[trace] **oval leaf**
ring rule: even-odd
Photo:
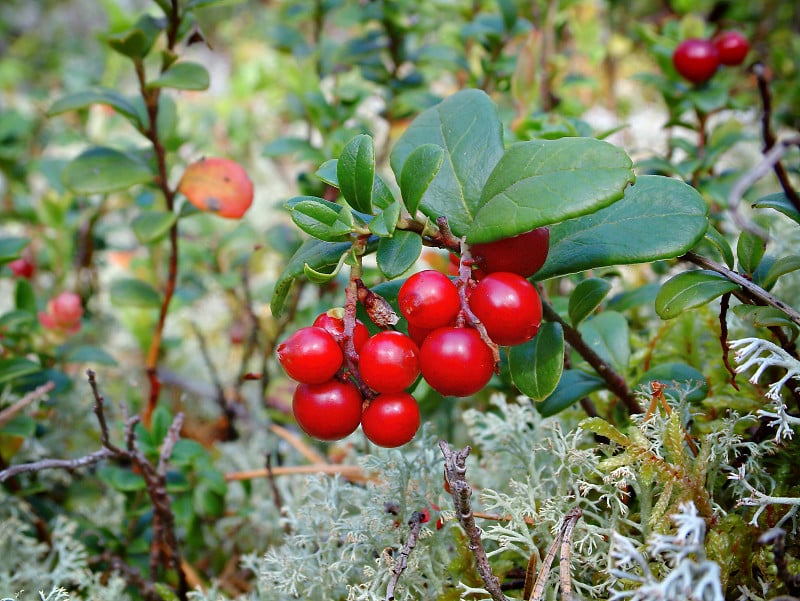
[[[751,205],[755,208],[770,208],[782,213],[799,224],[800,224],[800,213],[784,192],[779,192],[764,196]]]
[[[372,194],[374,182],[375,162],[374,147],[372,138],[365,134],[361,134],[349,141],[342,152],[337,163],[336,170],[340,189],[345,199],[352,208],[366,214],[372,214]]]
[[[109,106],[132,122],[139,129],[142,125],[137,109],[130,101],[113,89],[99,87],[71,94],[60,99],[53,104],[47,112],[47,116],[54,116],[69,111],[83,109],[95,104],[100,104]]]
[[[401,208],[399,202],[393,202],[383,210],[376,215],[369,223],[369,230],[374,234],[381,237],[385,237],[392,236],[394,232],[400,215]]]
[[[426,144],[438,145],[444,151],[444,159],[439,172],[424,192],[418,208],[427,216],[434,220],[440,216],[447,216],[450,228],[456,236],[462,236],[467,232],[480,205],[481,192],[490,174],[504,152],[502,129],[495,104],[482,90],[464,90],[450,96],[438,105],[426,110],[416,117],[395,145],[390,158],[391,166],[398,182],[408,157],[419,147]]]
[[[187,61],[175,63],[171,66],[156,79],[148,83],[148,87],[152,88],[165,87],[183,90],[200,91],[208,89],[210,82],[209,74],[206,68],[201,64]]]
[[[672,319],[688,309],[704,305],[723,294],[737,290],[739,286],[722,275],[708,270],[695,270],[678,274],[663,284],[655,302],[655,310],[662,319]]]
[[[292,219],[299,228],[315,238],[331,242],[340,241],[351,232],[353,225],[353,218],[350,209],[322,199],[315,200],[304,200],[292,205]]]
[[[705,239],[719,251],[729,269],[733,269],[735,264],[733,252],[728,242],[725,238],[716,228],[710,224],[705,233]]]
[[[14,357],[0,360],[0,384],[4,384],[30,374],[36,373],[42,369],[40,365],[28,359],[20,357]]]
[[[337,174],[338,164],[338,159],[331,159],[324,162],[317,170],[315,174],[319,179],[325,183],[338,189],[339,185]]]
[[[605,266],[640,263],[676,257],[691,249],[703,236],[707,228],[707,204],[696,190],[683,182],[662,176],[640,176],[635,184],[625,191],[624,197],[611,206],[591,214],[550,226],[550,249],[544,266],[534,277],[539,280]]]
[[[401,275],[411,268],[420,256],[422,248],[422,239],[418,234],[409,231],[397,230],[391,238],[382,238],[378,244],[377,257],[378,267],[387,279],[392,279]]]
[[[746,273],[751,274],[757,269],[764,255],[766,248],[766,241],[755,234],[747,231],[743,231],[740,236],[737,245],[737,257],[740,266]]]
[[[143,244],[148,244],[158,241],[166,235],[177,220],[177,215],[169,211],[149,211],[138,216],[133,220],[131,226],[138,240]]]
[[[62,182],[70,191],[76,194],[102,194],[128,188],[134,185],[147,183],[153,181],[153,174],[147,165],[125,153],[106,147],[94,147],[87,150],[67,164],[62,173]]]
[[[487,242],[516,235],[533,229],[590,213],[607,206],[622,197],[626,187],[635,180],[631,160],[623,150],[606,142],[590,138],[564,138],[555,140],[533,140],[516,144],[509,148],[496,166],[483,189],[479,210],[468,233],[468,241],[472,243]]]
[[[607,280],[600,278],[589,278],[579,283],[570,296],[569,302],[568,313],[571,323],[575,327],[590,315],[600,304],[611,289],[611,285]]]
[[[630,349],[629,330],[627,321],[623,315],[614,311],[605,311],[580,325],[579,330],[585,341],[594,352],[613,367],[619,374],[624,374],[627,369],[630,357]]]
[[[411,215],[415,215],[425,192],[440,170],[444,157],[444,152],[441,147],[434,144],[424,144],[415,149],[408,157],[403,166],[399,183],[404,204]]]
[[[129,278],[117,279],[111,284],[110,295],[112,305],[119,306],[131,306],[145,308],[159,308],[161,305],[161,296],[151,285],[141,280]]]
[[[329,282],[337,276],[341,269],[349,253],[344,253],[331,271],[314,269],[307,262],[303,267],[303,273],[308,280],[315,284],[323,284]]]
[[[540,414],[546,417],[554,415],[564,410],[574,403],[591,393],[605,388],[605,382],[598,376],[573,369],[564,371],[558,384],[553,392],[543,401],[537,404],[536,407]]]
[[[779,278],[786,274],[800,269],[800,256],[794,255],[781,257],[770,264],[766,273],[762,275],[760,270],[756,271],[754,275],[755,282],[762,287],[768,290],[773,287]]]
[[[512,347],[509,351],[509,367],[511,377],[516,387],[524,394],[532,399],[540,401],[548,397],[556,388],[562,375],[564,360],[564,337],[563,330],[560,324],[551,322],[544,323],[534,338],[523,344]]]

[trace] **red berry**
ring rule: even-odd
[[[19,278],[30,279],[33,277],[35,269],[34,264],[26,258],[20,258],[8,263],[8,267],[12,274]]]
[[[412,384],[419,374],[419,350],[413,340],[400,332],[394,331],[384,331],[375,335],[362,347],[359,359],[359,371],[364,382],[371,388],[380,393],[399,393]]]
[[[342,309],[332,309],[327,312],[321,314],[313,321],[313,326],[320,327],[329,332],[339,343],[343,349],[344,321],[342,316],[338,314]],[[353,341],[356,352],[360,352],[361,347],[369,340],[370,336],[368,329],[361,320],[356,320],[356,323],[353,334]]]
[[[750,47],[747,39],[740,32],[734,31],[724,31],[713,39],[713,43],[719,54],[719,60],[721,64],[730,66],[741,64],[747,56]]]
[[[515,273],[524,277],[529,277],[538,271],[544,264],[548,254],[549,246],[549,228],[541,227],[519,235],[490,242],[470,245],[470,250],[478,265],[486,274],[500,271]]]
[[[370,441],[379,446],[392,448],[405,444],[413,438],[420,425],[420,412],[416,401],[413,396],[407,393],[401,392],[378,395],[363,412],[361,419],[362,428],[365,435]]]
[[[719,52],[711,41],[703,39],[692,38],[683,41],[676,48],[672,57],[673,64],[680,75],[690,81],[697,83],[705,82],[715,74],[720,62]]]
[[[342,365],[343,355],[340,347],[332,335],[322,328],[312,326],[299,329],[277,347],[277,354],[280,362],[289,376],[300,383],[317,384],[329,381]]]
[[[62,292],[47,303],[45,312],[39,312],[39,321],[45,328],[57,331],[69,333],[75,333],[80,330],[83,311],[82,301],[78,294],[71,292]]]
[[[492,351],[481,338],[477,330],[470,328],[445,327],[436,330],[427,336],[420,350],[420,364],[423,377],[433,389],[446,396],[468,396],[481,390],[491,378],[494,368],[494,361]]]
[[[426,270],[414,274],[405,281],[398,292],[398,303],[400,311],[410,324],[423,328],[432,329],[445,326],[452,322],[460,310],[460,301],[458,290],[455,285],[446,275],[434,270]]]
[[[471,310],[484,325],[490,338],[499,345],[512,346],[524,343],[534,337],[538,330],[542,319],[542,307],[540,298],[534,286],[526,279],[514,273],[504,272],[497,272],[488,275],[479,282],[472,291],[469,300]]]
[[[409,323],[408,326],[408,335],[414,342],[418,347],[421,347],[425,339],[434,329],[424,328],[420,328]]]
[[[361,420],[362,395],[354,384],[332,379],[319,384],[299,384],[294,392],[292,407],[295,418],[301,429],[313,438],[326,441],[338,440],[347,436],[356,430]]]

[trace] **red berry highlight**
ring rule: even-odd
[[[420,425],[420,411],[416,401],[411,394],[402,393],[379,394],[364,411],[361,417],[362,430],[367,438],[376,445],[389,448],[398,447],[412,440]]]
[[[343,355],[339,345],[330,333],[322,328],[312,326],[299,329],[277,347],[276,351],[280,362],[287,374],[293,379],[299,382],[311,384],[318,384],[331,379],[341,367],[343,360]]]
[[[470,328],[445,327],[436,330],[427,336],[420,350],[420,364],[423,377],[433,389],[445,396],[469,396],[481,390],[491,378],[494,368],[494,361],[492,351],[481,338],[477,330]]]
[[[446,275],[434,270],[426,270],[414,274],[405,281],[398,292],[398,304],[400,311],[409,323],[421,328],[433,329],[450,324],[456,317],[460,309],[460,301],[458,290],[455,285]]]
[[[713,39],[713,43],[718,52],[720,63],[724,65],[731,66],[740,65],[744,60],[749,52],[750,46],[746,37],[738,31],[723,31]]]
[[[412,384],[419,374],[419,350],[413,340],[400,332],[391,331],[377,333],[362,347],[359,358],[359,371],[364,382],[375,391],[381,393],[399,393]]]
[[[683,41],[676,47],[672,57],[673,64],[680,75],[694,83],[703,83],[712,77],[718,68],[720,61],[719,52],[711,41],[703,39],[692,38]]]

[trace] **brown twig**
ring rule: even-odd
[[[8,407],[0,411],[0,427],[6,424],[26,407],[35,401],[47,395],[55,386],[54,382],[49,381],[44,384],[29,392],[16,402]]]
[[[212,360],[209,352],[206,340],[196,323],[191,322],[191,326],[198,341],[198,345],[204,362],[205,363],[216,392],[215,399],[222,412],[225,419],[224,440],[229,441],[235,440],[239,437],[234,424],[236,413],[232,404],[228,400],[225,393],[225,389],[223,385],[217,369]]]
[[[333,475],[337,474],[350,481],[363,483],[372,479],[365,474],[359,466],[349,465],[312,464],[314,465],[294,466],[279,466],[271,468],[270,472],[273,476],[296,475],[305,475],[326,474]],[[248,471],[232,472],[225,475],[225,481],[241,481],[259,478],[269,477],[269,472],[265,469],[258,469]]]
[[[719,316],[720,330],[720,336],[719,338],[722,351],[722,359],[725,367],[731,376],[730,381],[733,388],[738,391],[739,387],[736,381],[736,372],[730,362],[729,355],[727,317],[731,295],[731,293],[727,293],[722,295],[720,302],[720,312]]]
[[[408,564],[408,558],[418,542],[419,534],[425,516],[422,512],[414,511],[408,523],[410,530],[407,540],[400,552],[398,557],[391,571],[392,576],[387,586],[386,601],[394,601],[395,597],[394,592],[401,576]]]
[[[475,557],[478,571],[484,583],[485,588],[494,601],[508,601],[501,589],[499,580],[492,570],[481,539],[481,530],[476,524],[470,501],[472,490],[465,478],[466,470],[466,460],[471,450],[469,446],[455,452],[446,441],[442,440],[438,443],[444,457],[444,465],[446,479],[449,485],[457,517],[465,531],[469,540],[469,548]]]
[[[559,531],[548,550],[538,574],[529,601],[541,601],[546,583],[556,554],[556,549],[560,548],[559,560],[561,595],[562,601],[571,601],[570,552],[572,535],[577,521],[582,515],[581,507],[575,507],[566,514]]]

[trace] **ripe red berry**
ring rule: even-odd
[[[384,331],[375,335],[362,347],[359,360],[359,371],[364,382],[371,388],[380,393],[399,393],[412,384],[419,374],[419,351],[412,339],[398,331]]]
[[[377,395],[363,412],[361,419],[361,423],[364,434],[370,441],[379,446],[391,448],[400,446],[410,441],[418,430],[420,423],[420,413],[418,405],[413,396],[407,393],[402,392]]]
[[[75,333],[79,331],[81,327],[81,320],[83,313],[83,308],[81,299],[78,294],[71,292],[62,292],[47,303],[45,311],[38,314],[40,322],[45,328],[59,332],[66,333]]]
[[[534,274],[542,267],[546,260],[549,248],[549,227],[540,227],[525,233],[487,243],[474,244],[470,246],[470,250],[478,265],[486,274],[500,271],[515,273],[523,277],[528,277]]]
[[[446,275],[434,270],[426,270],[414,274],[405,281],[398,292],[398,304],[400,311],[409,323],[419,327],[431,329],[445,326],[451,323],[457,315],[460,309],[460,301],[458,290],[455,285]]]
[[[339,343],[343,349],[344,321],[342,316],[337,314],[342,310],[333,309],[321,314],[313,321],[313,326],[320,327],[329,332]],[[362,321],[356,319],[356,323],[353,334],[353,341],[356,352],[360,352],[360,350],[370,337],[369,331]]]
[[[480,281],[472,291],[469,300],[470,309],[484,325],[490,338],[499,345],[512,346],[524,343],[534,337],[538,330],[542,319],[542,307],[540,298],[534,286],[526,279],[514,273],[504,272],[497,272],[488,275]]]
[[[704,39],[690,38],[680,43],[673,52],[672,61],[678,73],[688,80],[697,83],[703,83],[713,76],[719,65],[720,61],[719,52],[712,42]]]
[[[408,335],[414,342],[420,349],[425,339],[434,329],[424,328],[420,328],[409,323],[408,326]]]
[[[8,263],[8,267],[12,274],[19,278],[30,279],[33,277],[35,269],[34,264],[29,260],[25,258],[20,258]]]
[[[423,377],[433,389],[446,396],[468,396],[481,390],[491,378],[494,368],[494,361],[491,349],[484,342],[477,330],[470,328],[445,327],[436,330],[427,336],[420,350],[420,364]]]
[[[289,376],[300,383],[317,384],[330,380],[342,365],[343,355],[340,347],[332,335],[322,328],[312,326],[299,329],[277,347],[276,351],[280,362]]]
[[[319,384],[298,384],[294,394],[292,407],[295,418],[301,429],[311,437],[325,441],[338,440],[347,436],[356,430],[361,420],[362,395],[354,384],[333,379]]]
[[[748,40],[740,32],[734,31],[723,31],[713,39],[713,43],[719,54],[719,59],[721,64],[730,66],[741,64],[747,55],[750,47]]]

